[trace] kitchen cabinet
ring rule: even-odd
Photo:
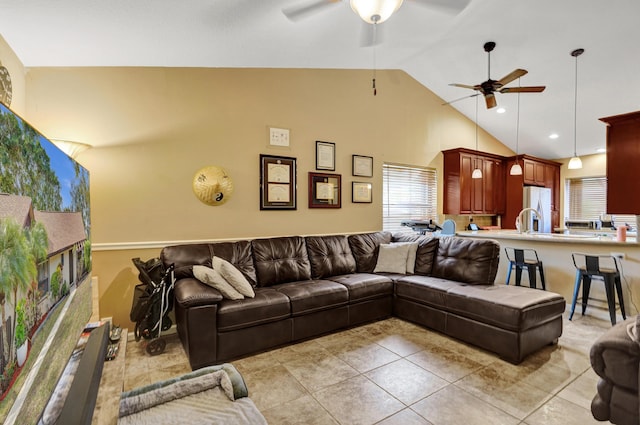
[[[443,151],[444,161],[443,173],[444,177],[444,199],[443,214],[498,214],[504,212],[504,168],[501,156],[460,148]],[[482,170],[484,176],[480,179],[471,179],[472,171],[477,167]]]
[[[634,187],[640,179],[640,111],[599,119],[607,124],[606,161],[607,185],[607,214],[633,214],[640,215],[640,198],[636,193],[630,194],[629,189]]]
[[[551,188],[551,217],[544,220],[551,220],[551,229],[560,227],[560,219],[559,215],[560,205],[560,163],[546,160],[526,155],[520,155],[517,158],[523,169],[523,174],[518,176],[511,175],[506,170],[506,194],[505,211],[502,220],[502,227],[508,229],[515,229],[515,219],[523,207],[523,190],[525,186],[537,186]],[[512,157],[505,160],[505,169],[509,171],[511,167],[515,162],[517,157]]]
[[[529,158],[523,158],[523,174],[524,184],[529,185],[541,186],[545,186],[545,164],[537,160]]]

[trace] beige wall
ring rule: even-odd
[[[1,35],[0,36],[0,64],[7,69],[11,78],[12,86],[12,100],[10,108],[19,115],[24,117],[25,111],[25,70],[22,63]]]
[[[378,230],[381,226],[381,163],[388,162],[435,167],[441,174],[441,150],[474,144],[475,125],[451,108],[441,106],[442,101],[402,71],[378,71],[378,96],[372,97],[369,71],[319,70],[131,68],[39,68],[26,70],[6,43],[0,37],[0,60],[11,72],[14,85],[12,108],[49,138],[75,140],[96,146],[77,158],[91,173],[92,230],[94,274],[99,280],[101,316],[113,316],[116,322],[127,326],[133,288],[139,282],[130,258],[158,256],[161,246],[184,241],[232,239],[291,234],[318,234]],[[259,153],[297,157],[298,163],[298,211],[260,211],[258,207]],[[311,210],[307,208],[307,173],[315,169],[315,139],[336,142],[336,173],[343,174],[342,206],[340,210]],[[224,166],[235,181],[234,197],[222,207],[209,207],[196,200],[191,191],[191,181],[196,170],[207,165]],[[374,204],[351,204],[350,185],[354,180],[367,180],[374,184]],[[351,176],[351,154],[374,156],[374,177],[369,180]],[[268,126],[291,128],[291,148],[276,148],[267,145]],[[478,149],[505,155],[513,153],[481,130]],[[443,199],[440,181],[439,205]]]
[[[99,278],[101,316],[113,316],[117,323],[127,325],[132,290],[138,280],[130,259],[137,256],[145,259],[158,255],[161,246],[182,241],[245,238],[279,235],[337,233],[380,230],[381,226],[381,163],[388,162],[435,167],[441,172],[441,150],[462,146],[471,147],[475,139],[475,124],[447,106],[440,106],[443,101],[402,71],[379,71],[377,76],[378,96],[371,95],[369,70],[111,68],[38,68],[27,71],[27,119],[48,137],[80,141],[96,146],[76,158],[91,172],[92,238],[94,250],[94,275]],[[261,153],[296,157],[298,164],[298,207],[296,211],[259,211],[259,157]],[[307,209],[307,174],[315,169],[315,140],[336,142],[336,172],[342,175],[342,208],[337,210]],[[190,185],[196,171],[209,164],[225,167],[234,181],[235,193],[225,205],[211,208],[196,199]],[[374,178],[351,177],[351,154],[374,156]],[[374,189],[373,204],[351,204],[351,181],[372,181]],[[290,128],[291,148],[268,147],[268,126]],[[479,150],[508,155],[513,153],[486,133],[480,131]]]

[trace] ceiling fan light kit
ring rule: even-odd
[[[403,2],[403,0],[350,0],[350,4],[355,13],[356,13],[366,22],[370,24],[378,24],[387,20],[393,13],[399,9]]]
[[[578,56],[584,53],[584,49],[580,48],[572,51],[571,56],[575,58],[575,78],[574,101],[574,155],[569,162],[568,169],[582,169],[582,163],[581,159],[577,155],[577,96],[578,74]]]

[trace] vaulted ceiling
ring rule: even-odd
[[[489,40],[498,43],[491,55],[491,78],[497,80],[517,68],[529,70],[520,80],[521,85],[547,85],[544,93],[520,95],[519,151],[550,159],[571,157],[574,149],[574,105],[577,105],[577,150],[579,155],[591,154],[604,147],[606,128],[597,118],[640,110],[640,2],[636,0],[472,0],[460,13],[452,15],[429,5],[429,0],[406,0],[399,10],[378,28],[382,42],[374,47],[362,47],[363,22],[352,10],[348,1],[338,1],[297,21],[290,21],[282,12],[283,8],[313,0],[55,0],[0,0],[0,33],[26,67],[121,66],[312,68],[368,69],[374,66],[378,69],[402,69],[447,102],[474,93],[468,89],[453,87],[449,83],[478,84],[488,79],[487,57],[482,45]],[[499,115],[496,108],[487,110],[480,98],[478,124],[515,151],[516,145],[516,112],[518,94],[496,94],[498,104],[507,110]],[[444,107],[454,107],[474,121],[476,98],[469,97]],[[569,53],[577,48],[584,48],[585,52],[578,60],[578,97],[574,104],[575,60]],[[548,138],[551,133],[557,133],[558,139]],[[508,86],[519,85],[517,79]]]

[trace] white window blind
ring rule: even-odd
[[[581,178],[567,179],[566,184],[566,199],[569,201],[565,208],[569,215],[569,219],[582,219],[595,220],[600,219],[602,215],[606,214],[607,182],[606,177],[592,177],[588,178]],[[635,227],[636,219],[634,215],[613,215],[614,224],[628,223]]]
[[[393,232],[410,230],[409,226],[401,226],[401,222],[409,219],[420,220],[437,219],[437,181],[435,169],[389,164],[384,163],[383,168],[383,230]]]

